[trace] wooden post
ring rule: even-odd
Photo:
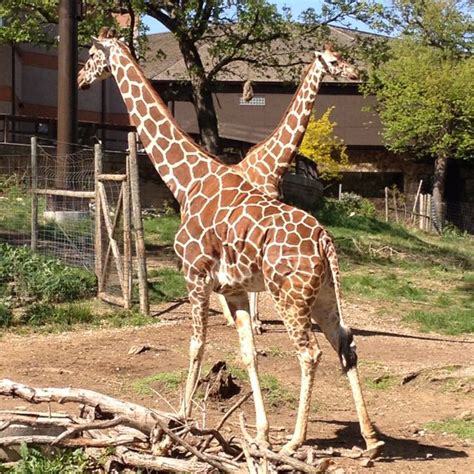
[[[137,153],[135,133],[131,132],[128,135],[130,184],[132,207],[132,215],[133,231],[135,239],[139,285],[140,311],[144,314],[148,315],[150,311],[149,307],[147,275],[144,236],[139,189],[139,180],[137,158]]]
[[[31,251],[37,251],[38,229],[38,196],[37,192],[38,184],[38,174],[37,151],[37,137],[31,137]]]
[[[342,192],[342,183],[340,183],[338,189],[338,200],[341,200]]]
[[[389,204],[388,191],[388,187],[385,187],[385,221],[388,222],[389,218]]]
[[[422,231],[423,229],[423,219],[424,201],[424,196],[425,195],[421,194],[419,196],[419,227]]]
[[[393,189],[393,201],[394,205],[395,217],[396,223],[399,223],[398,206],[396,194],[396,189]]]
[[[102,260],[103,256],[102,245],[102,236],[101,213],[101,201],[99,191],[99,175],[102,174],[103,168],[103,162],[102,149],[100,144],[96,144],[94,148],[94,161],[95,183],[95,271],[98,281],[98,291],[99,293],[103,291],[102,270]]]
[[[432,195],[428,193],[427,197],[426,208],[426,217],[427,215],[426,224],[426,230],[431,233],[432,227],[432,219],[431,221],[432,214],[431,210],[432,200]]]
[[[412,220],[414,224],[416,220],[415,212],[416,214],[416,208],[419,196],[420,196],[421,189],[423,181],[424,180],[420,180],[416,195],[415,196],[415,200],[413,205],[412,214]]]
[[[127,156],[127,161],[126,165],[128,178],[122,182],[123,194],[123,248],[124,256],[123,260],[124,294],[125,309],[130,309],[131,305],[131,237],[130,214],[130,184],[128,168],[129,170],[129,160]]]

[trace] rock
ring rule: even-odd
[[[467,411],[463,411],[458,417],[458,419],[466,421],[472,420],[474,418],[473,414],[471,410],[465,410]]]
[[[142,345],[138,346],[133,346],[129,349],[128,354],[131,355],[137,355],[147,351],[151,349],[151,346],[147,345]]]
[[[370,468],[374,466],[374,464],[373,460],[369,459],[365,459],[360,462],[360,465],[365,468]]]

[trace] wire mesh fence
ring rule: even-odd
[[[56,194],[59,190],[93,192],[94,188],[94,179],[93,152],[89,150],[81,150],[74,154],[58,158],[54,153],[54,149],[38,146],[36,150],[36,166],[32,167],[32,148],[20,145],[9,145],[7,150],[2,151],[0,157],[0,240],[15,245],[26,245],[43,254],[59,258],[66,263],[93,269],[94,263],[94,220],[91,197],[77,197],[72,193],[68,196]]]

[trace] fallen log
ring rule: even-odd
[[[34,404],[55,402],[60,404],[71,403],[77,403],[86,405],[92,407],[104,417],[114,418],[120,416],[124,417],[131,426],[149,435],[155,426],[158,420],[162,423],[167,424],[171,421],[179,422],[178,417],[173,414],[148,408],[132,403],[126,402],[89,390],[69,388],[34,388],[6,379],[0,380],[0,395],[19,398]]]

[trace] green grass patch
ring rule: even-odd
[[[140,327],[159,322],[159,318],[155,318],[140,313],[140,312],[133,310],[122,310],[120,311],[115,311],[111,314],[104,317],[100,318],[100,324],[102,325],[109,326],[114,328],[129,327]]]
[[[276,407],[284,405],[289,406],[293,406],[297,401],[297,399],[293,392],[282,384],[276,376],[269,374],[259,374],[260,385],[265,399],[271,406]],[[247,370],[233,366],[230,369],[231,374],[238,379],[243,382],[249,383],[249,378]]]
[[[367,378],[365,382],[367,387],[374,390],[386,390],[396,385],[398,381],[397,377],[394,376],[388,373],[383,374],[383,375],[371,378]]]
[[[428,294],[427,290],[416,287],[412,281],[404,277],[394,273],[382,274],[361,274],[354,273],[344,275],[342,281],[343,289],[349,292],[369,298],[382,299],[397,300],[401,298],[414,301],[426,301]]]
[[[181,222],[179,214],[166,214],[161,216],[145,218],[144,221],[145,241],[147,245],[152,244],[150,245],[168,246],[173,245],[175,236],[177,232]]]
[[[421,331],[426,332],[434,331],[449,335],[458,335],[466,333],[474,333],[474,309],[453,306],[442,310],[430,310],[424,311],[418,310],[412,311],[402,318],[408,322],[415,322],[419,327]]]
[[[152,385],[158,385],[168,391],[174,391],[178,389],[185,380],[186,374],[184,371],[180,370],[181,371],[164,372],[146,377],[136,380],[132,383],[132,388],[138,393],[144,395],[149,395],[153,394]]]
[[[434,432],[441,433],[446,433],[453,434],[463,439],[474,440],[474,420],[467,420],[455,419],[451,418],[443,421],[430,422],[425,426],[430,430]]]
[[[5,323],[2,327],[1,304],[0,308],[0,329],[9,329],[17,333],[26,334],[33,332],[45,333],[64,332],[85,328],[104,328],[139,327],[155,323],[159,320],[150,316],[145,316],[134,310],[123,310],[108,312],[93,310],[91,303],[86,301],[56,305],[45,303],[35,303],[27,307],[20,317],[9,316],[4,319]]]
[[[0,463],[0,472],[11,474],[80,474],[93,471],[90,468],[88,459],[84,451],[79,449],[55,449],[49,456],[39,450],[29,447],[24,444],[20,447],[21,460],[13,467],[3,468]]]
[[[65,327],[69,327],[73,325],[80,324],[90,323],[94,321],[94,315],[89,305],[85,304],[70,304],[66,306],[55,306],[48,304],[37,303],[29,306],[20,319],[20,324],[35,327],[47,327],[60,329]]]
[[[9,327],[12,323],[13,319],[13,315],[11,310],[8,305],[4,303],[0,300],[0,328],[5,328]]]
[[[44,302],[57,302],[72,301],[82,298],[86,298],[94,295],[96,291],[96,278],[93,273],[81,268],[67,266],[57,259],[46,257],[32,252],[27,247],[16,247],[6,244],[0,244],[0,283],[10,283],[10,293],[20,300],[34,300]]]
[[[150,271],[148,276],[149,280],[149,295],[151,303],[159,303],[173,301],[185,297],[187,294],[186,284],[183,276],[181,272],[172,268],[163,268]]]

